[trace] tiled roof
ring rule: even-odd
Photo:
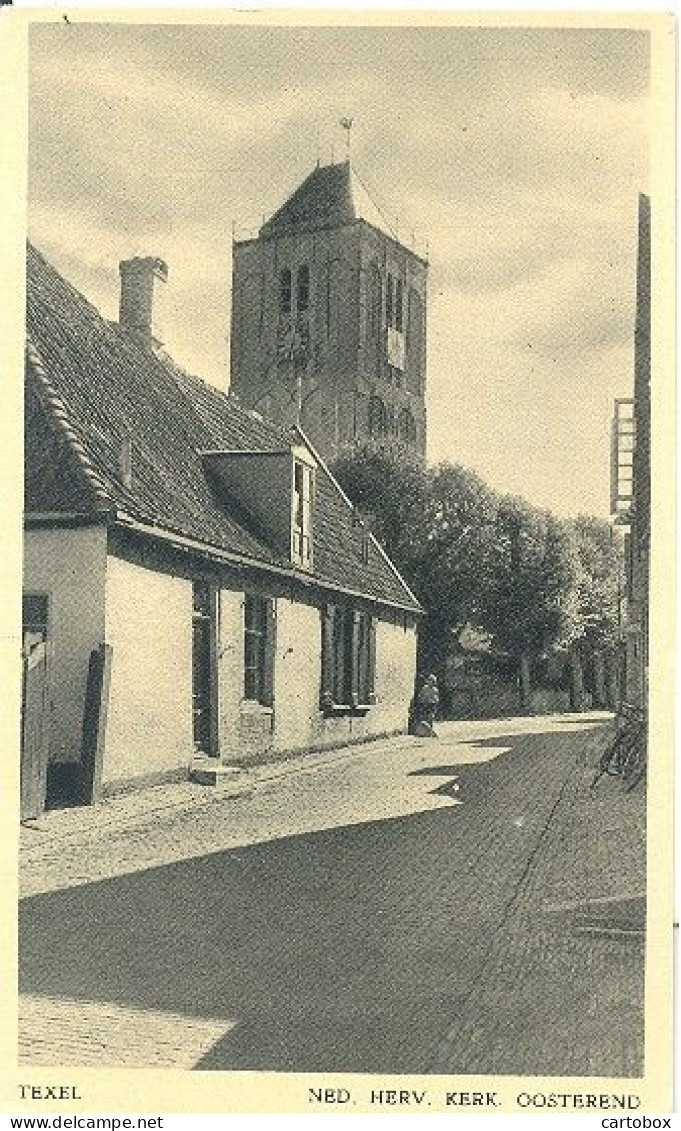
[[[97,511],[107,507],[119,517],[154,527],[161,533],[181,536],[220,552],[253,561],[254,565],[294,571],[292,565],[267,539],[257,523],[207,478],[200,454],[208,450],[278,452],[290,448],[294,438],[271,423],[249,413],[225,393],[180,369],[170,358],[147,350],[117,324],[111,324],[30,245],[27,254],[27,448],[26,511],[53,512],[57,510]],[[385,603],[418,609],[415,599],[378,547],[371,542],[368,562],[362,561],[352,510],[328,472],[322,466],[316,479],[313,577],[321,584],[362,594]],[[126,438],[132,445],[132,481],[125,487],[120,468],[120,454]]]
[[[342,163],[316,167],[288,199],[260,229],[261,236],[277,235],[294,230],[298,231],[316,229],[323,226],[337,226],[361,219],[396,239],[396,234],[373,201],[350,163],[346,161]]]

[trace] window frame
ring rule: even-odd
[[[22,653],[24,657],[28,656],[33,647],[37,647],[41,643],[48,645],[51,638],[52,604],[51,595],[44,591],[27,590],[22,592]],[[30,601],[40,601],[44,603],[44,616],[37,618],[31,618],[31,624],[26,615],[26,604]],[[30,629],[34,632],[42,631],[42,638],[34,642],[30,649],[26,651],[26,632]]]
[[[292,272],[290,267],[285,267],[280,270],[279,277],[279,310],[281,315],[288,316],[292,315],[293,303],[293,279]]]
[[[311,275],[309,265],[305,263],[299,266],[296,273],[296,315],[305,314],[309,311],[311,290]]]
[[[313,525],[314,491],[315,484],[313,467],[301,459],[294,458],[293,462],[291,484],[291,561],[305,569],[311,569],[313,565]],[[301,479],[300,490],[297,482],[297,478],[300,473]]]
[[[256,705],[263,708],[273,708],[274,702],[275,600],[255,591],[244,592],[243,608],[243,703],[247,705]],[[255,650],[255,663],[251,662],[250,650]],[[256,614],[249,619],[249,610]],[[249,677],[249,673],[253,673],[253,677]]]
[[[365,715],[376,701],[375,684],[376,662],[376,630],[377,618],[367,611],[344,604],[334,605],[328,604],[321,610],[322,670],[320,705],[324,715],[349,714]]]

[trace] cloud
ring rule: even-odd
[[[353,159],[385,216],[430,242],[429,427],[433,452],[463,459],[501,484],[503,477],[547,505],[567,506],[559,459],[538,460],[537,452],[555,432],[557,452],[566,457],[565,429],[574,437],[572,492],[585,491],[579,508],[603,507],[592,467],[603,462],[589,451],[609,419],[610,398],[630,380],[637,194],[647,186],[648,36],[627,30],[350,27],[308,28],[41,24],[31,28],[30,181],[31,228],[40,247],[109,317],[117,316],[118,260],[133,254],[161,254],[169,263],[167,342],[179,362],[223,385],[228,363],[231,227],[256,229],[311,169],[318,155],[325,161],[343,154],[338,118],[354,116]]]
[[[548,287],[543,301],[538,300],[523,316],[516,320],[506,340],[522,348],[539,352],[555,361],[582,357],[586,354],[603,351],[624,343],[632,337],[634,323],[630,289],[616,286],[607,271],[598,272],[591,263],[562,262],[560,280],[553,280],[554,286]]]

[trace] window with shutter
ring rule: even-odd
[[[329,604],[322,609],[321,620],[322,631],[321,654],[321,707],[326,708],[332,707],[334,700],[334,628],[336,611],[335,606]]]
[[[389,328],[393,327],[394,323],[394,280],[392,274],[388,274],[386,288],[386,326]]]
[[[370,616],[368,630],[368,696],[366,702],[371,703],[376,703],[376,618]]]
[[[322,671],[321,706],[328,711],[337,711],[365,710],[375,699],[374,689],[375,673],[375,618],[364,612],[336,606],[326,606],[322,613]]]
[[[266,706],[274,706],[274,671],[275,649],[275,604],[272,600],[258,596],[246,594],[244,604],[244,698],[249,701],[256,702]]]

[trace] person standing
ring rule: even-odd
[[[438,683],[436,675],[431,673],[424,682],[418,695],[418,710],[420,721],[428,727],[432,735],[435,736],[433,726],[440,700]]]

